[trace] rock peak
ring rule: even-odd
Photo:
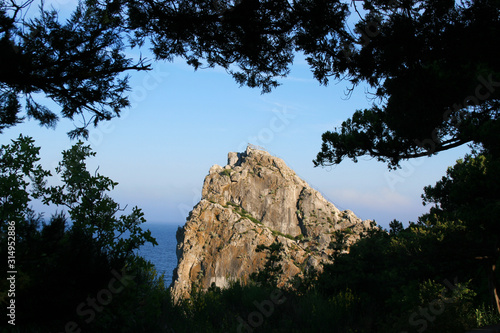
[[[240,166],[243,161],[244,161],[245,157],[249,156],[253,154],[261,154],[270,155],[264,148],[250,144],[247,147],[245,152],[229,152],[228,155],[228,161],[227,166],[232,167]]]
[[[249,145],[244,153],[228,152],[228,163],[224,167],[217,165],[212,166],[204,182],[201,199],[189,215],[184,227],[179,229],[177,237],[178,243],[177,248],[178,266],[174,272],[173,293],[175,297],[187,297],[194,283],[205,289],[214,284],[219,287],[226,287],[230,281],[239,280],[243,282],[247,281],[250,274],[263,268],[265,254],[255,251],[260,244],[268,246],[276,241],[283,243],[285,253],[282,265],[284,269],[283,283],[291,276],[302,273],[310,267],[321,270],[322,264],[330,262],[334,251],[330,244],[335,241],[339,231],[347,231],[347,245],[358,239],[363,232],[373,227],[371,220],[362,221],[350,211],[340,211],[317,191],[312,188],[280,159],[255,146]]]

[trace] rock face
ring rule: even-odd
[[[300,178],[280,159],[264,151],[248,147],[245,153],[228,153],[228,164],[224,167],[213,165],[205,179],[202,192],[202,199],[192,210],[184,227],[177,231],[177,251],[178,265],[174,272],[174,279],[172,285],[172,292],[175,298],[187,297],[194,283],[204,290],[213,284],[222,288],[227,287],[231,281],[239,280],[244,283],[248,280],[250,274],[259,270],[264,266],[266,253],[256,251],[258,245],[262,244],[268,246],[276,241],[281,242],[284,246],[282,265],[284,271],[280,283],[284,283],[288,278],[301,273],[311,267],[321,271],[322,264],[331,262],[334,250],[328,245],[337,242],[336,235],[342,230],[347,246],[360,238],[360,234],[373,227],[374,223],[369,220],[362,221],[350,211],[341,211]]]

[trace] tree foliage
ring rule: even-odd
[[[148,242],[157,245],[149,230],[145,231],[141,229],[140,225],[145,222],[144,214],[138,207],[134,207],[129,215],[116,216],[119,212],[124,210],[107,193],[119,184],[100,174],[96,171],[93,176],[86,168],[86,159],[95,155],[89,146],[80,141],[71,148],[62,153],[63,158],[56,170],[64,185],[53,186],[47,189],[43,200],[47,204],[51,203],[67,207],[74,228],[95,239],[102,252],[114,258],[121,257],[125,258],[131,255],[133,250]]]
[[[37,120],[43,126],[54,127],[59,118],[56,112],[39,102],[38,96],[42,94],[57,103],[62,117],[74,120],[76,116],[81,116],[82,123],[69,133],[70,137],[88,136],[87,127],[119,115],[121,110],[130,104],[124,93],[129,89],[127,77],[120,77],[121,73],[131,70],[148,70],[149,66],[141,59],[135,62],[125,56],[125,44],[126,30],[121,23],[123,19],[116,2],[106,2],[102,3],[92,0],[81,2],[66,22],[61,23],[57,12],[40,6],[39,15],[31,19],[25,17],[34,0],[23,2],[1,0],[0,8],[0,131],[23,121],[25,117]]]
[[[50,172],[44,169],[38,162],[40,160],[39,155],[40,148],[35,146],[32,138],[21,136],[16,140],[12,140],[12,144],[0,146],[0,221],[2,224],[2,232],[7,232],[3,228],[7,226],[8,221],[22,222],[35,214],[29,206],[32,197],[36,198],[40,196],[40,192],[46,183],[46,177],[50,176]]]
[[[142,37],[146,36],[150,37],[155,55],[159,59],[172,59],[177,56],[185,58],[187,62],[195,68],[220,66],[225,69],[241,84],[246,84],[251,87],[261,87],[266,93],[278,84],[273,77],[286,75],[289,71],[288,65],[293,59],[293,46],[291,33],[294,19],[291,15],[291,8],[288,1],[216,1],[210,0],[194,1],[157,1],[153,2],[138,0],[129,3],[131,25],[138,28]]]
[[[289,302],[279,308],[271,320],[264,323],[261,329],[279,331],[313,327],[317,330],[327,329],[323,319],[330,317],[340,331],[457,331],[479,324],[480,307],[489,302],[487,288],[500,312],[498,285],[499,244],[498,235],[500,153],[499,149],[500,51],[494,44],[500,32],[500,4],[499,0],[453,1],[416,0],[370,1],[307,0],[287,1],[255,0],[176,0],[82,1],[64,24],[55,11],[41,7],[39,16],[28,20],[25,13],[32,0],[20,4],[15,1],[0,0],[0,131],[23,121],[25,117],[37,119],[44,126],[53,126],[60,116],[37,100],[40,93],[58,103],[62,117],[83,116],[83,125],[70,132],[70,136],[86,135],[88,125],[113,118],[127,105],[127,77],[119,76],[125,71],[150,69],[141,59],[135,62],[125,56],[126,48],[150,43],[157,60],[185,59],[194,69],[221,66],[240,84],[270,92],[289,71],[296,52],[303,52],[316,80],[325,85],[332,79],[349,81],[352,87],[366,81],[373,91],[374,104],[370,109],[358,110],[338,128],[323,134],[323,146],[314,163],[318,165],[338,164],[344,159],[369,155],[396,168],[403,159],[430,155],[468,143],[478,144],[480,151],[457,162],[435,186],[425,187],[424,202],[435,204],[428,213],[406,228],[398,221],[390,222],[391,231],[376,230],[346,251],[341,233],[334,235],[335,263],[307,285],[308,294],[288,292]],[[130,262],[132,250],[154,238],[138,226],[145,221],[141,210],[135,207],[129,215],[116,216],[123,209],[106,193],[118,185],[107,177],[87,171],[85,160],[95,154],[81,142],[65,152],[56,172],[62,177],[63,185],[46,187],[45,179],[51,174],[38,164],[38,150],[30,139],[22,137],[0,150],[1,181],[0,214],[3,229],[8,220],[18,223],[20,258],[20,296],[34,300],[32,304],[41,304],[61,286],[82,298],[100,285],[112,264]],[[238,285],[227,291],[213,289],[197,295],[194,302],[169,307],[172,320],[182,328],[199,330],[238,329],[238,309],[253,313],[252,304],[262,306],[262,293],[277,285],[276,275],[282,272],[280,243],[259,249],[268,253],[265,270],[253,276],[264,289],[243,289]],[[55,215],[46,226],[28,205],[32,197],[42,197],[45,203],[66,206],[73,225],[68,228],[64,214]],[[69,316],[73,298],[64,293],[55,312]],[[38,321],[46,319],[29,306],[19,311]],[[222,323],[215,322],[206,314],[219,304],[228,308],[217,307]],[[111,318],[126,317],[118,306],[117,312],[105,312]],[[95,281],[80,291],[68,277],[75,273],[76,286]],[[443,305],[431,318],[421,311]]]
[[[15,293],[17,316],[17,326],[23,331],[33,331],[62,330],[68,322],[78,322],[80,327],[92,331],[116,331],[110,323],[125,322],[132,328],[122,327],[120,331],[138,331],[133,329],[142,326],[157,329],[155,322],[129,317],[131,306],[136,311],[146,312],[145,317],[158,319],[155,308],[168,299],[162,277],[157,277],[150,264],[135,255],[134,251],[147,242],[157,245],[149,230],[143,230],[140,225],[145,222],[143,212],[135,206],[130,214],[116,215],[123,210],[108,194],[117,184],[110,179],[97,173],[92,174],[87,170],[86,159],[95,155],[89,147],[80,142],[63,152],[63,157],[55,171],[60,175],[62,185],[48,186],[48,180],[51,174],[38,163],[40,148],[36,147],[33,138],[22,136],[0,148],[0,228],[0,253],[3,258],[7,258],[7,224],[15,228],[15,254],[8,254],[15,257],[16,281]],[[104,307],[96,306],[91,313],[83,307],[90,297],[107,288],[110,295],[110,281],[115,281],[119,275],[128,277],[124,284],[128,284],[128,290],[124,292],[125,286],[119,289],[117,282],[113,286],[113,297],[122,299],[111,306],[96,321],[96,312],[102,312]],[[45,204],[63,206],[68,210],[69,220],[64,212],[57,213],[45,222],[42,213],[36,214],[30,203],[35,198],[42,199]],[[0,285],[0,304],[7,307],[8,282],[5,270]],[[144,301],[145,294],[152,298]]]
[[[446,175],[433,186],[426,186],[423,198],[425,202],[434,204],[429,213],[424,215],[421,219],[431,226],[447,221],[463,226],[466,232],[461,235],[461,245],[455,249],[455,254],[465,262],[473,260],[483,267],[489,286],[493,301],[500,314],[500,294],[496,269],[500,256],[500,226],[497,219],[500,213],[500,162],[489,154],[477,154],[475,155],[467,155],[463,160],[459,160],[455,166],[449,168]]]
[[[364,81],[371,86],[376,103],[369,109],[357,111],[338,128],[323,135],[323,146],[315,161],[316,165],[338,164],[346,157],[355,160],[360,156],[369,155],[396,167],[402,159],[429,155],[470,142],[485,144],[495,127],[499,106],[500,69],[497,60],[500,54],[492,42],[500,32],[500,6],[498,0],[462,1],[335,1],[331,0],[265,1],[252,0],[230,1],[146,1],[136,0],[128,5],[130,24],[136,31],[139,40],[151,39],[157,59],[172,59],[177,56],[183,57],[195,68],[221,66],[234,76],[239,83],[269,91],[278,84],[277,78],[287,76],[296,52],[303,52],[314,76],[322,84],[327,84],[332,77],[337,80],[347,79],[353,87]]]
[[[345,75],[354,85],[362,81],[368,82],[375,92],[374,96],[379,102],[369,109],[357,111],[336,130],[324,133],[322,149],[315,161],[316,165],[338,164],[346,157],[356,161],[359,156],[368,155],[386,162],[391,166],[397,166],[401,160],[433,154],[470,142],[491,145],[491,136],[497,141],[496,131],[500,97],[500,68],[498,64],[499,51],[492,44],[500,30],[500,5],[498,1],[393,1],[388,3],[381,1],[363,1],[365,13],[356,24],[358,38],[347,42],[345,46],[348,51],[343,59],[339,53],[328,53],[328,49],[319,50],[309,59],[330,64],[319,72],[318,78]],[[341,45],[335,49],[340,52]]]
[[[276,287],[283,272],[283,268],[281,262],[283,255],[284,247],[282,243],[276,240],[268,246],[261,244],[256,247],[256,252],[266,252],[266,262],[263,268],[259,272],[255,272],[250,275],[250,279],[256,283],[263,286],[272,287]]]
[[[338,254],[333,264],[324,266],[322,271],[312,280],[307,276],[293,279],[293,286],[299,289],[286,287],[280,289],[273,282],[273,268],[279,259],[278,243],[259,247],[267,253],[268,265],[253,277],[261,277],[260,285],[235,283],[224,289],[213,287],[205,291],[196,290],[189,299],[181,301],[173,306],[166,314],[169,319],[169,327],[176,331],[185,332],[201,330],[208,332],[232,331],[277,332],[413,332],[463,332],[484,325],[497,324],[500,316],[490,304],[488,295],[484,291],[488,284],[482,276],[482,265],[474,258],[462,256],[466,251],[461,249],[467,236],[466,224],[446,221],[437,221],[431,225],[423,220],[405,227],[393,220],[392,233],[379,228],[370,233],[351,246],[349,250]],[[273,302],[275,295],[279,295],[280,302]]]
[[[63,118],[90,113],[90,117],[72,135],[85,134],[85,125],[112,118],[129,103],[124,95],[127,88],[126,79],[119,79],[119,74],[127,70],[144,70],[149,68],[141,61],[134,63],[124,55],[125,47],[149,45],[158,60],[182,58],[195,69],[221,66],[240,84],[260,88],[267,93],[279,84],[278,80],[288,74],[296,52],[303,52],[314,76],[322,84],[327,84],[332,77],[337,80],[347,79],[354,86],[366,81],[371,87],[376,101],[371,109],[357,111],[337,129],[324,133],[322,149],[314,162],[318,165],[337,164],[346,157],[355,160],[360,156],[369,155],[396,167],[402,159],[429,155],[470,142],[484,143],[497,126],[500,71],[497,60],[500,54],[493,42],[500,31],[500,7],[498,0],[456,1],[370,1],[308,0],[286,1],[254,0],[202,0],[198,1],[168,0],[150,1],[88,0],[80,4],[66,24],[60,24],[56,13],[42,9],[39,18],[23,21],[21,14],[28,3],[19,5],[3,0],[0,12],[2,49],[1,96],[2,127],[10,126],[22,120],[18,115],[21,108],[20,96],[25,96],[25,112],[48,126],[55,123],[58,115],[36,102],[32,95],[41,91],[61,105]]]
[[[157,58],[170,60],[176,57],[182,57],[196,69],[207,67],[220,66],[228,71],[240,85],[261,88],[263,92],[268,92],[279,85],[278,79],[287,75],[293,62],[296,51],[313,52],[319,48],[334,46],[348,36],[344,30],[345,21],[348,15],[348,5],[339,1],[319,1],[301,0],[297,1],[245,0],[227,0],[175,1],[171,0],[153,1],[134,0],[128,3],[130,27],[134,29],[139,40],[151,39],[153,50]],[[317,60],[310,58],[315,74],[321,72],[319,62],[313,64]]]

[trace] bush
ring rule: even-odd
[[[116,318],[121,316],[135,332],[153,325],[152,315],[160,315],[153,309],[158,309],[159,299],[165,300],[165,288],[153,274],[152,267],[134,256],[133,251],[146,242],[156,243],[150,232],[139,227],[145,220],[141,210],[135,206],[129,215],[116,216],[122,209],[108,194],[117,184],[107,177],[87,171],[85,159],[95,155],[89,147],[80,142],[63,153],[63,158],[56,169],[64,185],[47,187],[46,180],[50,173],[37,164],[39,151],[31,138],[21,136],[10,145],[0,147],[0,183],[2,187],[0,205],[1,229],[6,232],[8,221],[15,222],[16,232],[16,328],[20,331],[63,331],[66,325],[107,332],[118,328]],[[69,221],[65,213],[56,213],[46,225],[41,214],[36,214],[28,205],[33,198],[41,198],[45,204],[54,204],[68,209]],[[120,288],[112,284],[127,266],[139,280],[130,283],[130,288]],[[7,306],[7,289],[6,271],[2,271],[0,285],[0,306]],[[7,257],[5,239],[1,237],[0,257]],[[123,298],[124,302],[111,302],[111,298]],[[87,303],[97,300],[96,309]],[[120,295],[110,291],[113,285],[115,290],[120,290]],[[141,313],[143,307],[149,310]]]

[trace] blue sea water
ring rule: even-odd
[[[166,285],[169,286],[172,281],[172,274],[177,264],[176,249],[176,232],[178,228],[178,224],[156,223],[146,223],[142,225],[142,227],[151,231],[153,237],[156,238],[158,245],[154,246],[148,243],[144,245],[138,250],[138,254],[150,261],[154,264],[158,273],[164,273]]]

